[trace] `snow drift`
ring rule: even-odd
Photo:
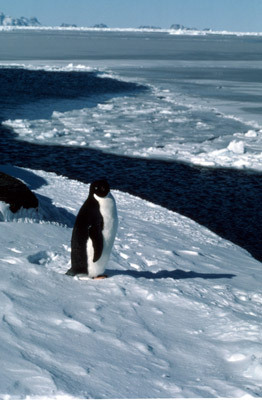
[[[22,179],[39,198],[40,217],[33,219],[22,217],[12,221],[0,223],[1,248],[0,253],[1,279],[0,283],[1,311],[0,351],[2,363],[0,381],[0,393],[6,398],[32,398],[42,396],[56,398],[124,398],[221,397],[262,396],[261,379],[262,374],[261,317],[262,292],[260,283],[262,277],[261,264],[240,248],[224,240],[189,219],[131,195],[113,190],[119,213],[119,229],[114,249],[108,265],[108,279],[101,281],[81,281],[64,275],[70,264],[70,238],[75,215],[88,194],[88,185],[49,173],[2,166],[2,171]]]

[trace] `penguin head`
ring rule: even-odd
[[[92,183],[90,187],[90,194],[93,195],[95,194],[97,196],[103,198],[107,196],[110,190],[109,184],[108,183],[105,179],[100,179],[102,180],[97,180]]]

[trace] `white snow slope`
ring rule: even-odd
[[[1,170],[21,179],[38,195],[41,205],[38,219],[29,219],[22,212],[19,220],[0,221],[0,266],[1,270],[0,291],[0,307],[1,319],[0,342],[1,367],[0,378],[0,397],[4,399],[27,398],[157,398],[180,397],[240,397],[262,396],[262,287],[262,265],[242,249],[221,238],[187,218],[125,193],[114,191],[119,213],[119,230],[114,249],[108,265],[109,279],[97,281],[83,281],[64,275],[70,264],[70,240],[74,217],[88,194],[88,185],[49,173],[2,166]]]

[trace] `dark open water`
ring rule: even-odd
[[[262,262],[261,233],[262,213],[261,209],[262,199],[261,174],[252,172],[224,169],[216,169],[190,166],[182,163],[138,159],[106,154],[96,150],[58,146],[36,145],[18,141],[12,131],[1,128],[0,134],[1,164],[10,164],[28,168],[41,169],[54,172],[88,183],[98,177],[104,176],[108,178],[112,187],[130,193],[178,212],[191,218],[227,239],[247,249],[256,258]]]
[[[51,171],[88,183],[98,177],[107,177],[112,187],[138,196],[190,217],[225,238],[247,249],[256,258],[262,262],[261,230],[262,222],[262,194],[261,173],[221,168],[207,168],[191,166],[183,163],[130,158],[103,153],[96,150],[85,148],[30,144],[18,140],[14,132],[0,125],[0,164],[10,164],[23,167]],[[87,97],[96,90],[96,95],[119,96],[123,93],[135,95],[146,88],[128,83],[121,83],[108,79],[103,79],[103,86],[96,75],[91,73],[82,74],[80,81],[78,73],[50,73],[42,71],[27,71],[9,68],[0,70],[0,122],[6,119],[18,117],[20,105],[30,104],[45,99],[51,103],[59,98],[77,98],[81,96]],[[8,37],[10,47],[14,45],[12,35]],[[252,48],[252,43],[249,51],[244,56],[249,58]],[[10,58],[10,54],[3,53],[3,58]],[[205,50],[204,43],[201,42],[201,52]],[[27,33],[26,40],[31,43],[31,38]],[[181,42],[181,52],[183,49],[183,42]],[[28,58],[33,56],[29,51]],[[41,52],[38,48],[36,55]],[[200,54],[196,52],[194,58]]]

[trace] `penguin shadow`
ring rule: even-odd
[[[224,274],[204,273],[200,273],[192,271],[185,271],[178,269],[170,271],[164,270],[156,272],[145,271],[141,271],[121,270],[113,269],[106,271],[109,277],[120,276],[118,275],[126,276],[130,276],[134,278],[143,278],[151,280],[158,279],[165,279],[170,278],[175,280],[192,279],[198,278],[207,279],[232,279],[237,275],[231,274]]]
[[[67,226],[69,228],[73,228],[75,220],[75,215],[70,212],[64,208],[60,207],[57,207],[57,206],[53,204],[51,199],[47,197],[42,195],[36,194],[37,197],[39,202],[39,211],[40,219],[44,219],[42,220],[46,222],[56,223]]]

